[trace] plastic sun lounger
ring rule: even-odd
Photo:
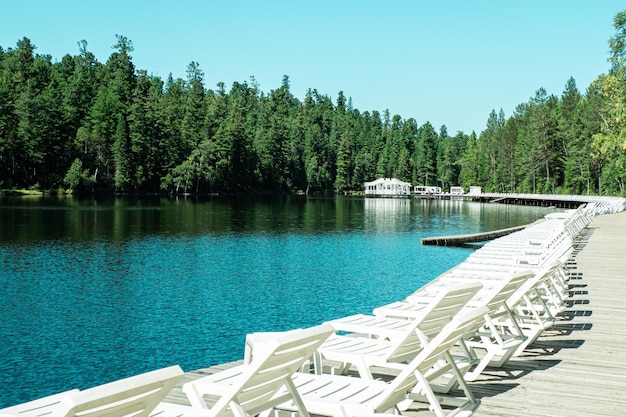
[[[465,380],[474,381],[486,367],[501,367],[511,358],[517,356],[547,328],[554,322],[549,319],[553,316],[543,317],[547,312],[540,313],[535,305],[538,297],[537,288],[559,269],[561,264],[556,262],[530,276],[517,290],[513,291],[500,308],[490,313],[486,319],[486,326],[473,338],[463,341],[464,348],[469,349],[468,354],[477,358],[476,349],[485,350],[485,355],[481,357],[477,365],[465,375]],[[540,304],[545,305],[542,300]],[[523,311],[523,315],[519,311]]]
[[[188,397],[191,407],[187,406],[162,403],[158,406],[153,417],[238,416],[248,416],[270,411],[276,405],[289,400],[293,401],[300,416],[309,417],[308,412],[303,406],[299,396],[293,385],[291,376],[308,361],[319,346],[334,331],[330,325],[322,325],[304,329],[299,329],[284,332],[249,334],[247,341],[249,352],[249,363],[234,367],[184,384],[183,391]],[[214,397],[216,400],[212,407],[208,406],[205,396]]]
[[[0,410],[0,417],[33,417],[37,416],[68,417],[148,417],[157,405],[174,386],[183,375],[182,369],[178,366],[172,366],[108,383],[84,390],[73,390],[6,408]]]
[[[315,357],[315,369],[318,374],[324,373],[324,362],[339,362],[340,366],[332,369],[332,373],[345,374],[351,365],[355,365],[361,378],[373,379],[371,367],[383,367],[390,363],[406,363],[413,359],[419,352],[467,303],[483,286],[478,283],[466,283],[443,290],[426,303],[420,305],[419,313],[409,318],[384,317],[383,313],[387,311],[391,313],[391,309],[383,307],[374,310],[375,315],[356,315],[328,322],[339,332],[350,332],[349,335],[332,335],[318,350]]]
[[[299,373],[294,374],[293,381],[307,410],[312,414],[324,416],[364,416],[396,410],[405,409],[413,401],[428,402],[430,407],[438,417],[443,417],[447,415],[441,404],[449,404],[443,396],[435,394],[430,386],[430,378],[437,376],[442,362],[448,363],[453,372],[460,376],[454,362],[449,353],[449,349],[466,333],[475,331],[482,323],[486,309],[477,309],[464,314],[459,314],[440,331],[410,363],[401,365],[398,369],[398,375],[389,382],[341,375],[323,375]],[[470,412],[478,406],[479,400],[475,398],[469,386],[462,380],[463,397],[450,398],[455,407],[448,415],[456,414],[462,411]],[[297,404],[287,402],[276,407],[283,410],[297,410]]]
[[[517,323],[522,329],[527,338],[522,345],[520,345],[514,356],[521,354],[524,349],[535,341],[540,336],[543,331],[552,327],[556,320],[556,314],[564,309],[563,304],[559,303],[560,298],[546,295],[546,293],[555,291],[554,286],[554,277],[559,276],[562,272],[562,263],[556,262],[549,265],[532,280],[508,301],[515,306],[512,307]],[[503,325],[506,323],[499,323]]]
[[[509,300],[526,284],[536,276],[532,271],[522,271],[511,276],[503,282],[501,288],[497,291],[478,299],[473,300],[474,306],[488,306],[488,312],[485,316],[485,325],[474,335],[463,340],[461,345],[470,359],[476,364],[471,371],[466,373],[464,377],[467,381],[474,381],[487,366],[501,367],[516,353],[521,345],[526,341],[527,337],[518,323],[512,309],[514,305],[509,304]],[[476,354],[476,350],[484,350],[484,355],[480,356]],[[507,326],[500,326],[501,322],[506,322]]]
[[[513,312],[507,307],[507,301],[524,285],[536,275],[531,271],[526,270],[508,274],[504,277],[489,279],[489,283],[463,308],[462,312],[482,307],[486,308],[483,325],[476,333],[467,335],[459,341],[460,352],[454,358],[466,381],[474,381],[487,366],[501,366],[513,356],[519,346],[525,341],[526,337],[521,328],[517,326]],[[433,388],[436,392],[447,393],[462,381],[455,378],[441,378]],[[506,327],[496,326],[494,322],[495,318],[503,320],[503,316],[509,320]],[[469,280],[473,279],[484,283],[479,274],[461,279]],[[483,355],[478,355],[476,351],[485,351]],[[445,279],[437,285],[446,285]],[[452,282],[457,282],[455,278]]]

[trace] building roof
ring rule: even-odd
[[[407,186],[411,187],[411,184],[406,182],[401,181],[395,178],[379,178],[375,180],[370,182],[365,182],[365,186],[369,185],[384,184],[395,184]]]

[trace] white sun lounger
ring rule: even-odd
[[[77,389],[46,397],[40,399],[6,408],[0,410],[0,416],[7,417],[148,417],[157,405],[169,392],[183,375],[182,369],[178,366],[172,366],[108,383],[84,390]]]
[[[339,332],[350,333],[333,335],[317,350],[315,368],[317,373],[323,373],[325,363],[329,361],[341,363],[334,373],[342,374],[348,371],[351,365],[355,365],[362,378],[373,379],[371,367],[383,367],[390,363],[406,363],[413,359],[419,352],[467,303],[483,287],[478,283],[466,283],[444,289],[423,304],[410,303],[412,316],[407,318],[384,317],[385,312],[393,314],[393,307],[382,307],[374,310],[375,315],[356,315],[328,322]],[[409,310],[403,309],[404,314]]]
[[[449,353],[449,349],[466,333],[475,331],[482,323],[486,309],[478,309],[465,314],[458,315],[441,330],[408,365],[404,364],[399,367],[399,374],[389,382],[339,375],[323,375],[295,373],[293,381],[306,409],[312,414],[324,416],[360,417],[393,410],[397,411],[408,406],[406,400],[426,401],[438,417],[443,417],[447,415],[442,406],[446,399],[434,393],[430,386],[430,379],[438,375],[441,361],[448,363],[452,370],[460,375]],[[456,414],[462,411],[470,412],[476,408],[479,403],[466,383],[462,382],[464,396],[452,399],[456,408],[448,414]],[[297,410],[297,404],[288,401],[277,408],[288,410]]]
[[[300,416],[309,417],[308,412],[303,405],[290,377],[310,359],[314,352],[333,331],[331,325],[321,325],[305,329],[300,329],[284,332],[252,334],[248,339],[249,355],[249,363],[238,366],[194,380],[183,385],[183,391],[187,396],[192,407],[162,403],[157,408],[153,417],[172,417],[253,416],[272,409],[275,405],[292,400]],[[212,407],[207,400],[213,399]]]

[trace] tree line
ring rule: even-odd
[[[550,95],[540,87],[528,101],[517,106],[512,116],[492,111],[482,132],[449,134],[445,125],[437,129],[427,122],[419,126],[414,118],[404,119],[387,111],[358,111],[341,90],[335,100],[310,88],[301,101],[291,93],[289,77],[284,75],[281,85],[265,94],[254,78],[227,86],[220,81],[213,90],[206,87],[204,73],[196,61],[188,65],[185,79],[169,77],[165,80],[134,67],[132,41],[117,34],[113,52],[104,64],[97,60],[84,40],[78,43],[79,53],[52,63],[52,56],[37,54],[35,45],[26,37],[18,41],[15,48],[0,49],[0,188],[62,189],[77,192],[166,192],[170,193],[343,192],[362,189],[363,183],[381,177],[395,177],[415,185],[462,186],[478,185],[485,191],[580,194],[625,194],[626,174],[626,10],[614,16],[615,35],[609,40],[609,70],[592,82],[582,94],[573,78],[568,79],[560,96]]]

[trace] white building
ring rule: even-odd
[[[482,192],[482,190],[480,186],[470,186],[469,189],[468,195],[480,195]]]
[[[399,180],[395,178],[380,178],[371,182],[366,182],[364,186],[364,191],[366,196],[374,197],[378,196],[385,197],[399,197],[410,196],[411,190],[411,184]]]
[[[415,186],[414,189],[414,194],[417,196],[440,196],[442,193],[441,187],[435,186]]]

